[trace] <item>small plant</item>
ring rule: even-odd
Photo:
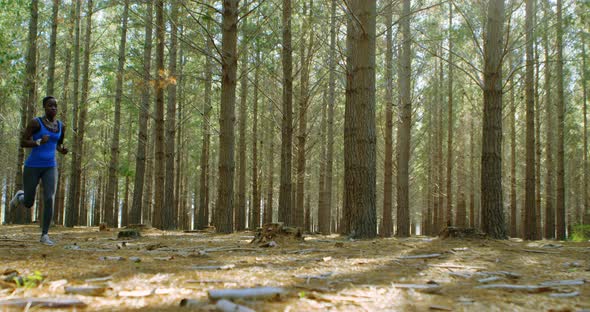
[[[583,225],[577,225],[573,227],[573,230],[571,236],[571,241],[576,242],[585,242],[590,240],[590,224],[586,225],[582,224]]]
[[[32,275],[23,277],[21,276],[17,276],[13,278],[18,288],[32,288],[36,287],[42,282],[44,278],[40,271],[35,271]]]

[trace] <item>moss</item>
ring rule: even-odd
[[[573,229],[571,237],[570,236],[571,241],[578,242],[583,242],[590,241],[590,224],[586,225],[577,225],[573,227]]]

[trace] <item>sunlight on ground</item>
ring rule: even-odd
[[[204,232],[164,232],[154,229],[143,231],[141,239],[117,240],[117,231],[98,232],[98,228],[52,229],[51,235],[59,244],[53,248],[39,245],[37,226],[0,226],[0,273],[13,269],[24,277],[39,271],[45,277],[41,285],[33,288],[15,287],[6,282],[0,285],[0,299],[41,297],[50,298],[74,298],[85,302],[87,311],[136,310],[148,311],[179,310],[180,301],[186,298],[196,300],[191,310],[214,311],[216,306],[208,298],[208,290],[265,286],[282,287],[288,291],[278,300],[245,300],[236,302],[258,311],[426,311],[430,309],[461,311],[534,311],[551,309],[568,309],[572,311],[590,309],[590,284],[554,287],[546,291],[531,293],[521,291],[475,288],[492,282],[480,282],[490,278],[496,283],[515,285],[535,285],[544,281],[590,279],[590,244],[546,241],[532,243],[511,241],[435,239],[427,237],[396,238],[351,241],[339,236],[307,236],[304,241],[278,241],[278,247],[262,248],[250,243],[254,233],[249,231],[226,235]],[[86,286],[101,285],[108,289],[101,297],[64,294],[64,286]],[[552,298],[556,294],[568,294],[577,291],[579,295],[569,298]]]

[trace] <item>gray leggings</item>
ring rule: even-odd
[[[23,172],[24,198],[21,196],[21,202],[25,207],[30,208],[33,206],[35,199],[36,189],[40,179],[43,184],[43,212],[42,235],[47,234],[52,219],[58,174],[57,167],[46,167],[42,168],[30,167],[25,166]]]

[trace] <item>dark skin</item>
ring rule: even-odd
[[[21,147],[27,147],[31,148],[39,146],[33,139],[33,134],[40,130],[41,126],[36,118],[33,118],[28,124],[21,137],[20,143]],[[49,127],[57,123],[56,114],[57,116],[57,103],[55,99],[49,99],[43,106],[46,115],[42,118],[44,123]],[[65,129],[65,125],[62,124],[62,133],[58,141],[56,150],[64,155],[68,153],[68,149],[63,146],[64,137]],[[50,137],[46,135],[41,138],[40,144],[46,144]]]

